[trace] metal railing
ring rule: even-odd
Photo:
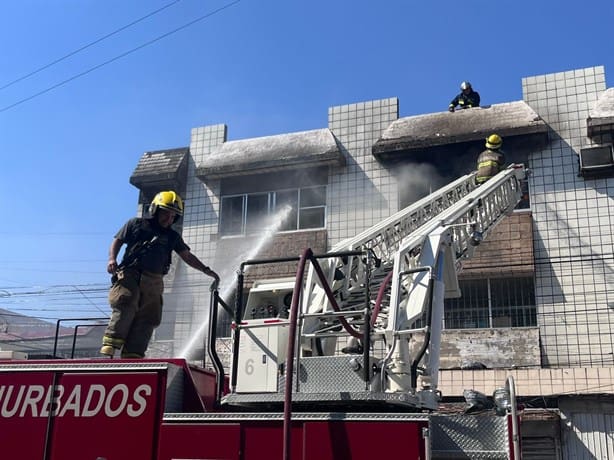
[[[60,358],[57,355],[59,336],[61,324],[63,322],[86,321],[101,321],[103,320],[108,321],[110,317],[99,317],[97,318],[64,318],[56,320],[56,327],[54,337],[54,342],[52,355],[52,359]],[[77,336],[79,327],[83,327],[89,325],[87,324],[78,324],[74,326],[70,358],[72,359],[74,356]],[[106,324],[89,324],[90,328],[91,327],[106,326]]]

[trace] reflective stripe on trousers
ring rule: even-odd
[[[141,273],[133,268],[118,273],[118,280],[114,283],[109,292],[109,300],[112,310],[110,321],[105,332],[105,336],[125,340],[124,351],[144,355],[154,330],[161,322],[163,299],[162,295],[164,290],[163,275],[146,272]]]

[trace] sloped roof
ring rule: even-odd
[[[144,192],[148,195],[154,194],[163,189],[171,189],[179,191],[183,190],[185,185],[187,173],[187,160],[189,152],[189,147],[177,148],[147,152],[143,154],[130,178],[130,183]]]
[[[589,112],[589,116],[587,119],[587,125],[588,135],[591,136],[614,131],[614,88],[609,88],[600,96],[596,103],[594,108]]]
[[[32,339],[46,337],[51,337],[55,336],[56,325],[52,323],[33,317],[23,315],[4,309],[0,309],[0,343],[3,341],[9,341],[25,339]],[[72,328],[60,327],[59,334],[61,335],[72,334]]]
[[[507,146],[515,138],[538,145],[544,145],[547,141],[548,126],[531,107],[523,101],[517,101],[470,109],[458,110],[454,113],[442,112],[401,118],[392,122],[372,148],[373,154],[379,158],[387,158],[399,153],[406,154],[413,151],[422,151],[437,147],[478,141],[482,142],[489,134],[496,133],[503,137]]]
[[[69,357],[74,350],[75,355],[97,356],[106,321],[98,320],[81,320],[82,324],[78,324],[69,327],[60,325],[57,332],[58,336],[56,341],[56,332],[57,324],[41,320],[37,318],[19,314],[5,309],[0,309],[0,350],[9,351],[17,351],[27,353],[30,358],[37,357],[50,357],[56,350],[56,356]]]
[[[318,166],[329,164],[340,165],[345,164],[345,159],[338,146],[335,138],[329,129],[314,130],[233,141],[225,142],[211,152],[197,167],[196,175],[204,180],[225,177]]]

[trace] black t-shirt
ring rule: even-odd
[[[133,264],[141,270],[164,275],[168,270],[171,260],[171,254],[173,250],[178,253],[190,248],[176,231],[170,228],[162,228],[155,219],[132,218],[118,231],[115,237],[127,245],[122,262],[124,266]]]

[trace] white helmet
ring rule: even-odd
[[[471,89],[472,87],[471,83],[467,81],[463,81],[460,86],[461,90]]]

